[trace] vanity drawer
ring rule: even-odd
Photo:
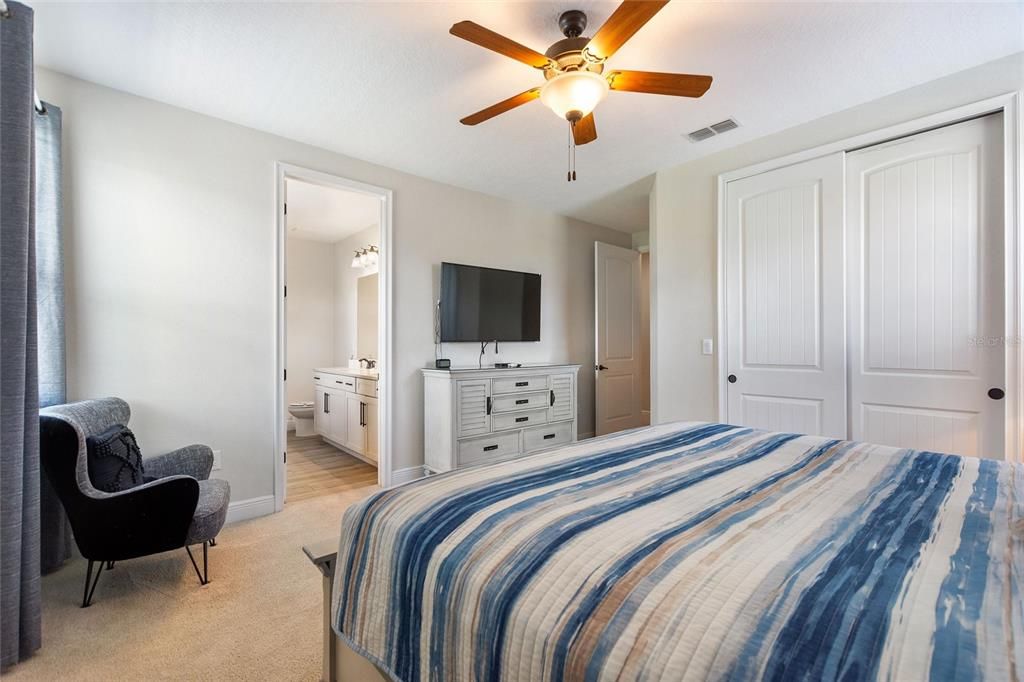
[[[355,381],[355,392],[361,395],[374,398],[378,397],[378,382],[374,380],[358,378]]]
[[[527,409],[535,409],[549,406],[550,396],[549,392],[545,392],[508,394],[497,396],[492,398],[492,414],[497,413],[515,411]]]
[[[337,390],[341,390],[349,392],[354,392],[356,379],[347,376],[327,374],[326,375],[322,375],[327,382],[326,386]]]
[[[572,442],[572,422],[562,422],[523,430],[523,452],[530,452]]]
[[[519,454],[519,432],[513,432],[504,434],[496,434],[484,437],[458,441],[458,466],[464,466],[513,456]]]
[[[492,394],[517,393],[543,390],[548,388],[548,375],[542,375],[540,376],[532,376],[506,377],[492,379]]]
[[[536,410],[513,412],[491,415],[491,427],[492,431],[496,431],[513,428],[519,428],[547,422],[548,409],[536,409]]]

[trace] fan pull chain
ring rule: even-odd
[[[575,123],[571,121],[569,123],[569,134],[567,154],[567,161],[568,165],[567,176],[567,182],[571,182],[576,180],[575,163],[575,150],[576,146],[574,140],[574,129]]]
[[[571,176],[572,164],[572,145],[573,141],[572,132],[572,124],[570,121],[569,126],[569,135],[567,143],[567,182],[571,182],[572,178]]]

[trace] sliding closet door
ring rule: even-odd
[[[852,438],[867,442],[1002,459],[1004,447],[1004,310],[1001,115],[994,115],[906,138],[847,155],[848,271],[850,326],[850,389]]]
[[[727,422],[772,430],[847,438],[843,265],[843,157],[841,153],[727,183],[726,189],[725,284],[726,290]]]

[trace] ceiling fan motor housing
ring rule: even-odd
[[[559,26],[566,38],[553,43],[544,54],[558,65],[556,69],[545,69],[545,78],[549,80],[561,72],[583,70],[601,73],[604,67],[603,63],[587,60],[583,55],[583,51],[590,41],[589,37],[582,36],[587,24],[586,14],[579,10],[570,10],[563,13],[559,18]]]

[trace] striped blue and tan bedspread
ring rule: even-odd
[[[683,423],[645,429],[587,442],[511,462],[455,472],[379,493],[348,510],[343,519],[332,616],[336,631],[357,650],[399,680],[754,680],[1021,680],[1024,667],[1024,466],[714,424]]]

